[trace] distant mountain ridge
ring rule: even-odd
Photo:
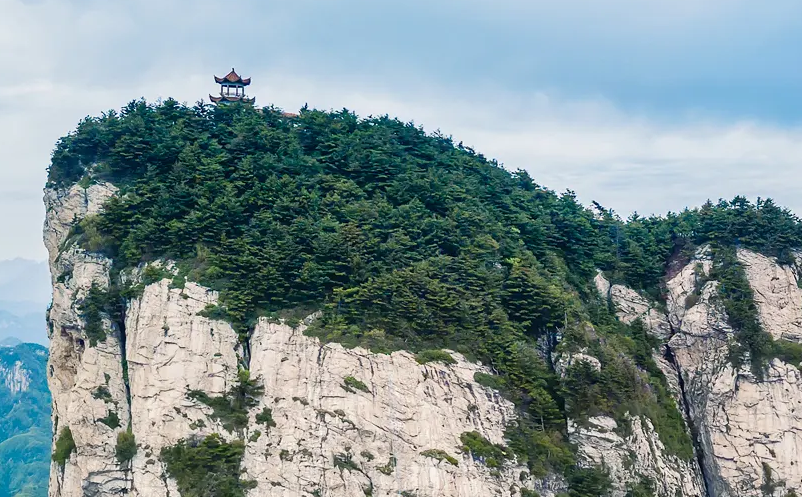
[[[12,301],[47,302],[50,298],[50,279],[48,266],[46,261],[39,261],[18,258],[0,261],[0,301]]]
[[[0,261],[0,341],[13,336],[23,342],[33,342],[47,345],[47,338],[45,320],[45,312],[50,299],[50,281],[49,270],[45,261],[35,261],[19,258]]]

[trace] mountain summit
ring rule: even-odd
[[[583,207],[570,191],[560,195],[538,184],[524,171],[511,172],[450,138],[384,116],[362,119],[351,113],[302,109],[298,115],[240,104],[187,107],[169,100],[156,106],[135,100],[119,111],[87,119],[57,144],[49,171],[45,236],[53,282],[49,383],[53,395],[55,440],[50,482],[53,497],[126,493],[135,496],[477,496],[780,496],[802,487],[802,468],[793,461],[802,446],[796,435],[802,425],[792,406],[801,401],[802,293],[798,286],[802,224],[792,213],[765,199],[753,204],[741,197],[659,217],[621,219],[604,206]]]

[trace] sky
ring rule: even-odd
[[[585,204],[595,200],[623,216],[661,214],[736,195],[770,198],[802,214],[802,3],[797,0],[550,0],[238,0],[230,2],[199,0],[0,0],[0,201],[0,258],[44,259],[42,191],[51,152],[58,138],[71,131],[82,117],[121,107],[134,98],[174,98],[191,104],[219,90],[211,76],[223,76],[234,66],[243,77],[253,77],[249,90],[260,105],[273,104],[290,111],[303,107],[353,110],[362,116],[387,114],[451,136],[511,169],[527,169],[538,183],[557,191],[572,189]]]

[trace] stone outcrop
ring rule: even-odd
[[[603,467],[607,469],[613,486],[611,497],[624,497],[630,489],[646,479],[654,486],[655,495],[659,497],[672,497],[679,495],[686,497],[703,497],[705,492],[698,463],[695,459],[685,460],[668,453],[651,421],[645,417],[631,416],[626,414],[627,427],[622,427],[610,416],[595,416],[581,423],[568,419],[568,433],[570,441],[577,446],[578,463],[586,467]],[[571,354],[559,354],[555,359],[555,371],[563,377],[568,369],[583,361],[598,372],[601,368],[601,363],[597,358],[587,354],[587,349]],[[598,277],[597,284],[604,288],[605,279]],[[672,373],[677,374],[670,366],[666,366]]]
[[[620,284],[611,284],[600,271],[594,280],[597,289],[602,296],[611,300],[615,304],[617,317],[623,322],[629,324],[640,319],[651,332],[662,339],[670,336],[671,329],[666,319],[665,313],[660,311],[646,298],[630,288]]]
[[[0,384],[4,385],[7,390],[13,395],[25,392],[29,389],[31,380],[29,371],[24,368],[22,361],[17,361],[12,365],[14,366],[6,367],[0,364]]]

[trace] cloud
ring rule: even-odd
[[[0,79],[0,233],[9,234],[0,245],[0,260],[18,255],[43,258],[41,190],[50,153],[57,139],[73,128],[82,117],[120,106],[142,95],[151,100],[169,96],[192,103],[215,91],[212,74],[223,75],[232,65],[255,81],[251,87],[259,102],[294,110],[306,103],[319,108],[351,108],[362,115],[387,113],[446,133],[512,168],[528,169],[539,183],[557,190],[574,189],[583,201],[597,200],[619,212],[660,213],[735,194],[769,197],[802,212],[802,202],[793,185],[801,179],[802,62],[794,47],[802,43],[802,3],[787,0],[764,4],[744,0],[676,1],[508,0],[409,0],[402,2],[297,0],[293,2],[241,0],[235,17],[220,17],[224,6],[216,1],[139,0],[128,2],[89,0],[0,1],[0,69],[20,77]]]

